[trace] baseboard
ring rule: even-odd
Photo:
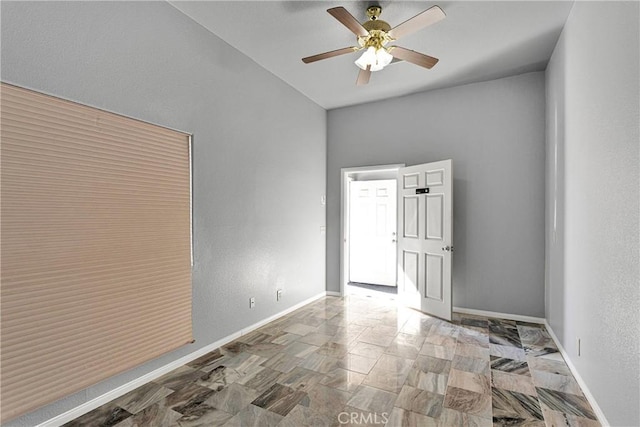
[[[583,393],[593,409],[599,421],[602,426],[610,426],[611,424],[607,420],[602,410],[591,392],[567,353],[553,330],[546,319],[545,320],[544,325],[558,348],[561,354],[574,377],[578,383]]]
[[[329,296],[333,296],[340,297],[342,296],[340,292],[332,291],[326,291],[326,295]]]
[[[101,406],[117,398],[198,358],[264,325],[327,295],[324,291],[315,296],[294,305],[278,313],[222,338],[210,344],[125,384],[68,411],[41,423],[36,427],[58,427],[83,415],[88,412]]]
[[[457,307],[453,307],[453,311],[458,313],[475,315],[487,317],[498,318],[510,320],[520,321],[539,324],[545,324],[545,319],[543,318],[528,316],[512,314],[495,312],[480,310]]]

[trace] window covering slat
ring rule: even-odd
[[[1,250],[0,295],[1,423],[9,420],[131,368],[192,341],[191,310],[191,201],[190,138],[187,134],[10,85],[1,82],[0,213]]]

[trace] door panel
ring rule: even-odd
[[[398,240],[398,259],[403,261],[398,265],[399,295],[407,305],[450,321],[452,304],[451,291],[452,236],[452,160],[438,162],[401,168],[398,175],[399,219],[398,229],[403,231]]]

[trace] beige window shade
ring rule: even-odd
[[[1,339],[0,344],[2,421],[6,421],[135,366],[192,341],[191,310],[191,221],[190,135],[2,83],[1,89],[1,306]]]

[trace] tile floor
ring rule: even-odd
[[[352,295],[346,298],[326,297],[270,323],[71,422],[65,426],[292,426],[488,426],[492,425],[561,426],[599,426],[594,413],[549,335],[541,325],[477,316],[456,314],[453,322],[443,321],[400,306],[393,300]]]

